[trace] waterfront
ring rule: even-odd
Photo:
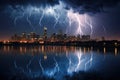
[[[87,47],[83,47],[63,46],[34,46],[30,45],[32,46],[1,46],[0,49],[0,65],[1,63],[0,70],[0,76],[1,80],[3,79],[12,80],[40,80],[38,79],[42,80],[46,79],[46,80],[50,79],[61,80],[61,79],[68,80],[76,79],[76,80],[80,79],[85,80],[108,80],[112,79],[112,80],[120,79],[119,75],[120,73],[120,68],[119,70],[120,64],[120,58],[119,51],[120,49],[116,48],[109,48],[101,47],[103,48]]]

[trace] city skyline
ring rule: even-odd
[[[12,34],[11,37],[7,40],[3,40],[5,43],[5,41],[18,42],[31,42],[32,39],[32,42],[36,42],[37,41],[38,42],[42,40],[43,41],[48,41],[52,42],[61,41],[66,41],[64,42],[69,41],[93,41],[91,40],[98,41],[102,41],[106,40],[107,42],[107,40],[104,36],[97,38],[92,38],[91,35],[79,35],[81,34],[75,35],[70,35],[65,33],[61,30],[60,29],[57,33],[53,32],[52,34],[48,35],[48,31],[47,27],[44,27],[42,31],[42,34],[38,34],[35,32],[31,32],[29,33],[23,32],[19,34],[16,34],[16,32],[13,36]]]
[[[61,35],[66,35],[70,37],[76,37],[76,39],[79,35],[81,39],[82,37],[83,36],[91,36],[89,37],[93,40],[100,40],[98,41],[103,40],[118,40],[119,42],[119,39],[113,39],[115,38],[110,39],[104,36],[98,36],[100,37],[96,36],[98,37],[93,37],[92,35],[88,34],[81,34],[83,35],[80,34],[75,35],[73,34],[68,34],[64,33],[62,29],[60,29],[55,33],[56,32],[50,33],[48,33],[49,31],[47,28],[47,27],[43,27],[43,30],[41,30],[41,33],[33,32],[26,32],[24,31],[20,33],[14,33],[9,36],[10,37],[2,38],[0,41],[7,41],[11,40],[13,36],[15,36],[22,37],[25,33],[26,37],[30,35],[30,34],[34,34],[39,38],[43,38],[45,34],[44,33],[44,28],[46,28],[47,30],[47,31],[46,35],[48,39],[49,38],[53,35],[55,34],[56,35],[63,34]]]

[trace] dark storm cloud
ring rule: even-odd
[[[10,5],[14,7],[18,5],[21,6],[25,6],[29,5],[36,6],[44,6],[48,5],[55,6],[53,5],[59,4],[59,0],[0,0],[0,9],[4,9],[6,6]]]
[[[76,11],[81,13],[90,12],[95,13],[103,11],[103,8],[106,7],[112,7],[116,5],[120,2],[120,0],[0,0],[0,9],[1,9],[8,5],[16,6],[17,5],[23,5],[21,6],[25,5],[24,6],[30,5],[37,6],[43,6],[50,5],[55,6],[53,5],[59,4],[59,1],[64,1],[62,2],[66,3],[66,9],[68,9],[73,8],[75,12]]]
[[[66,9],[68,9],[72,8],[76,11],[78,12],[79,11],[81,13],[90,12],[95,13],[103,11],[104,6],[106,8],[113,7],[120,3],[120,0],[63,0],[67,5]]]
[[[36,4],[41,5],[42,4],[43,5],[48,4],[52,5],[57,4],[60,2],[57,0],[0,0],[0,4],[3,5],[27,5],[25,4],[38,5]]]

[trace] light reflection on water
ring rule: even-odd
[[[42,54],[46,53],[50,53],[48,52],[53,53],[60,53],[75,52],[81,50],[83,54],[84,53],[89,53],[91,51],[95,51],[99,53],[100,52],[104,53],[104,54],[112,51],[112,54],[113,52],[116,56],[119,52],[118,53],[118,48],[112,48],[113,50],[107,52],[106,53],[107,49],[106,47],[103,47],[103,50],[98,48],[98,49],[93,50],[93,47],[77,47],[71,46],[73,47],[61,46],[28,46],[30,47],[26,46],[28,47],[24,46],[17,46],[19,47],[11,46],[2,46],[4,47],[0,47],[0,51],[3,51],[0,53],[4,52],[2,53],[11,53],[12,50],[12,53],[16,53],[21,54],[28,53],[32,54],[37,53],[44,53]]]
[[[112,51],[104,47],[100,49],[95,49],[92,47],[76,47],[70,46],[72,47],[64,46],[26,46],[28,47],[24,46],[2,46],[4,47],[0,47],[0,58],[1,58],[0,62],[2,65],[0,68],[1,73],[0,74],[10,74],[13,76],[17,74],[21,73],[28,77],[32,78],[42,76],[54,77],[56,79],[60,79],[64,76],[70,74],[68,75],[72,75],[75,72],[83,71],[87,71],[94,68],[99,65],[100,61],[101,60],[105,58],[103,57],[108,55],[106,54],[110,54],[114,57],[118,55],[119,55],[119,53],[118,48],[116,48],[112,49]],[[9,68],[6,67],[10,66],[9,67]]]

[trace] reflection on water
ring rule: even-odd
[[[106,53],[106,49],[105,46],[103,51],[105,52],[103,53]]]
[[[109,52],[113,53],[116,55],[118,54],[118,48],[110,48],[108,51],[108,52],[107,52],[107,49],[106,47],[103,47],[103,50],[98,48],[97,49],[93,49],[93,47],[78,47],[70,46],[72,47],[64,46],[26,46],[28,47],[24,46],[16,46],[18,47],[12,46],[2,46],[1,48],[0,46],[0,51],[2,51],[4,53],[11,53],[11,50],[14,54],[16,52],[17,54],[17,52],[21,54],[28,53],[34,54],[35,53],[50,53],[48,52],[57,53],[64,53],[71,52],[75,52],[79,50],[81,50],[83,54],[84,53],[89,53],[91,51],[95,51],[99,53],[100,52],[107,53],[108,53]]]
[[[72,47],[66,46],[3,46],[1,47],[0,48],[0,64],[3,66],[0,66],[0,74],[4,75],[8,74],[6,75],[10,74],[10,76],[14,76],[18,74],[20,74],[33,79],[37,77],[44,76],[53,77],[56,79],[62,79],[62,77],[69,74],[70,75],[71,75],[75,72],[83,71],[87,71],[91,69],[95,69],[97,67],[95,66],[100,66],[101,62],[104,58],[104,56],[102,55],[108,56],[106,55],[110,54],[114,57],[112,57],[113,58],[119,54],[118,48],[113,48],[109,49],[104,47],[102,48],[84,47],[76,47],[70,46]],[[111,59],[111,58],[110,56],[109,59]],[[10,68],[7,68],[8,67]]]
[[[116,52],[114,52],[116,56],[118,52],[118,49],[116,47],[114,51]]]

